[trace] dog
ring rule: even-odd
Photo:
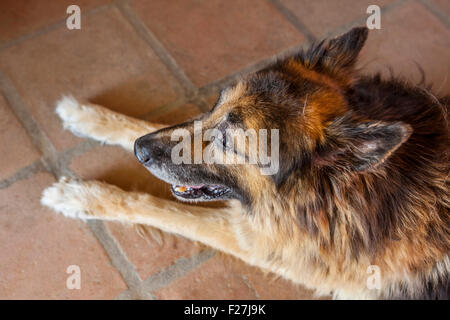
[[[386,80],[379,75],[363,76],[356,70],[355,63],[368,35],[367,27],[357,27],[338,37],[323,41],[241,79],[222,91],[216,104],[210,111],[191,121],[168,127],[125,116],[96,105],[83,105],[69,97],[58,102],[57,111],[66,128],[79,135],[134,151],[137,158],[152,174],[170,184],[174,196],[181,201],[226,201],[226,207],[213,209],[158,198],[148,194],[124,191],[115,186],[96,181],[81,181],[65,178],[43,191],[42,204],[70,218],[122,221],[147,225],[197,241],[314,290],[317,295],[331,295],[337,299],[448,299],[450,262],[449,183],[449,142],[448,115],[449,97],[438,98],[427,89],[392,77]],[[201,129],[214,129],[222,134],[196,145],[202,150],[210,149],[245,159],[249,157],[249,139],[238,148],[227,137],[227,129],[278,130],[278,163],[276,172],[264,175],[261,161],[233,164],[196,162],[173,163],[173,150],[180,142],[172,137],[181,130],[188,136],[196,136],[196,123],[201,123]],[[276,144],[274,139],[267,142],[267,150]]]

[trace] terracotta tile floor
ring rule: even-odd
[[[63,131],[53,109],[61,94],[71,93],[78,98],[91,101],[130,115],[170,124],[185,120],[210,108],[220,88],[239,74],[255,71],[275,56],[315,39],[339,34],[354,25],[365,24],[367,5],[377,4],[382,8],[381,29],[372,31],[359,63],[366,72],[387,71],[389,66],[398,74],[414,82],[421,78],[416,63],[420,64],[437,93],[450,94],[450,6],[446,0],[387,0],[379,1],[341,0],[260,0],[200,1],[192,0],[44,1],[4,0],[0,5],[0,299],[97,299],[128,298],[187,299],[315,299],[308,290],[272,276],[190,241],[148,228],[101,222],[89,223],[65,219],[40,206],[39,201],[42,190],[64,172],[71,172],[84,179],[100,179],[129,190],[144,190],[162,197],[170,197],[167,185],[150,176],[131,155],[116,147],[103,147]],[[65,21],[67,5],[75,3],[81,7],[82,30],[67,30]],[[80,290],[67,288],[67,267],[78,264],[82,276]]]

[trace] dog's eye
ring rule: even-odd
[[[233,139],[227,136],[227,132],[225,130],[221,133],[223,134],[219,137],[215,136],[213,142],[221,145],[224,150],[232,150],[233,148]]]
[[[228,146],[228,142],[229,138],[228,140],[225,132],[220,136],[222,137],[218,138],[217,139],[217,143],[220,143],[224,149],[226,149],[230,146]]]
[[[219,137],[215,137],[214,143],[215,142],[221,145],[225,151],[227,149],[228,149],[232,147],[232,143],[230,143],[230,140],[228,136],[227,135],[227,127],[225,123],[221,123],[223,124],[219,125],[218,129],[221,133],[221,136]]]
[[[223,146],[224,148],[230,150],[233,148],[232,138],[231,140],[225,133],[223,136],[223,142],[222,140]]]

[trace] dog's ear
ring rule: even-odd
[[[328,140],[325,147],[317,153],[316,164],[320,166],[331,166],[349,171],[367,171],[375,168],[388,159],[403,143],[407,141],[413,131],[410,125],[400,122],[393,122],[389,123],[380,121],[371,121],[359,123],[351,121],[347,118],[341,118],[333,123],[327,130]]]
[[[321,42],[317,45],[313,46],[307,51],[302,54],[302,59],[305,66],[315,69],[318,71],[329,72],[334,74],[351,69],[354,65],[359,54],[368,36],[368,29],[365,27],[356,27],[346,33],[331,40]]]
[[[327,60],[325,63],[336,68],[347,68],[353,66],[360,52],[363,47],[368,35],[368,29],[365,27],[357,27],[342,35],[329,41],[328,47],[326,49],[326,53],[324,59]]]

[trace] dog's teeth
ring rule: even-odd
[[[175,191],[180,192],[184,192],[188,189],[186,187],[182,186],[177,186],[176,188],[175,186]]]

